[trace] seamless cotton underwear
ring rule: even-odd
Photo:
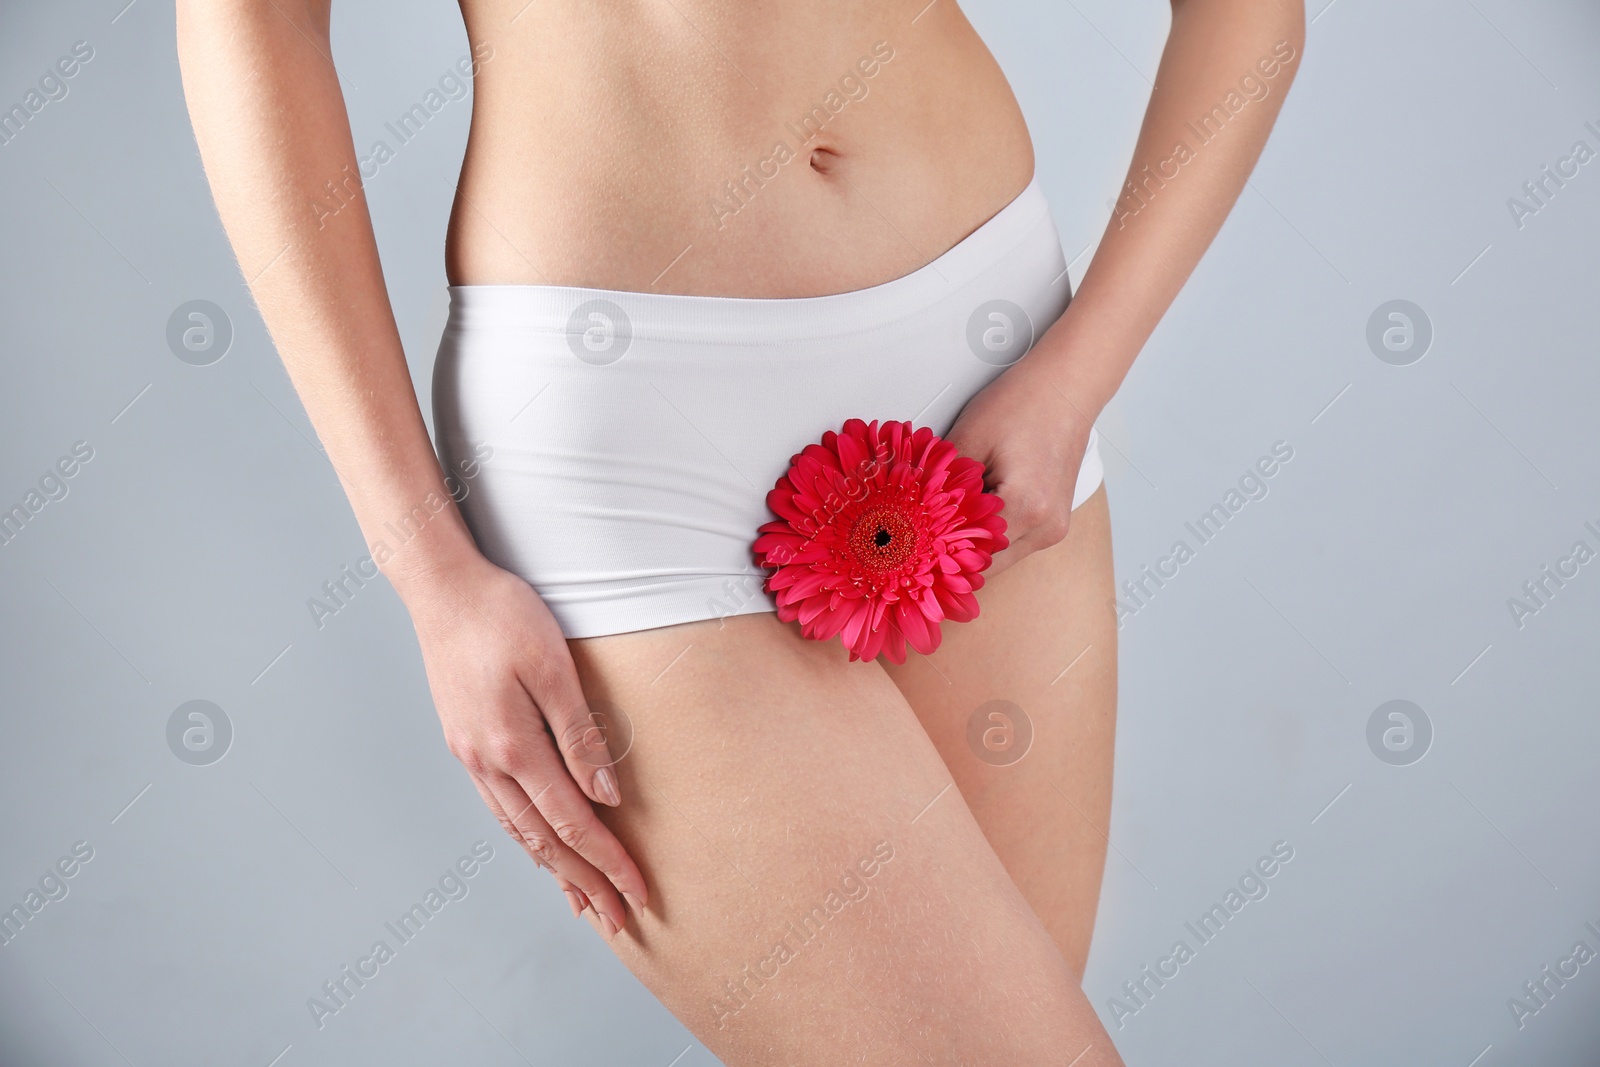
[[[450,470],[464,457],[487,455],[459,505],[485,557],[526,579],[546,602],[568,638],[590,637],[777,609],[750,551],[759,526],[772,518],[764,499],[796,453],[850,418],[908,421],[946,435],[966,402],[1019,358],[1065,309],[1070,297],[1066,263],[1046,198],[1035,178],[1019,196],[951,249],[916,271],[880,285],[835,295],[781,299],[695,296],[538,285],[455,285],[434,372],[434,430],[441,459]],[[1073,496],[1076,509],[1103,481],[1097,433],[1092,432]]]

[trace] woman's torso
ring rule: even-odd
[[[905,275],[946,251],[1014,198],[1034,174],[1033,150],[1024,120],[1002,72],[953,0],[899,0],[878,6],[835,0],[460,0],[477,66],[471,131],[447,241],[446,272],[451,284],[540,284],[685,294],[760,297],[816,296],[865,288]]]

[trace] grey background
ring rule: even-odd
[[[1600,924],[1600,729],[1595,720],[1600,564],[1588,565],[1519,629],[1506,601],[1600,522],[1593,309],[1600,163],[1592,163],[1519,229],[1505,202],[1600,121],[1600,9],[1579,0],[1312,0],[1306,58],[1275,136],[1237,209],[1102,419],[1120,578],[1135,578],[1279,440],[1295,454],[1251,502],[1124,625],[1112,851],[1086,987],[1130,1064],[1571,1065],[1600,1059],[1600,963],[1590,963],[1520,1029],[1506,1002]],[[305,601],[365,552],[359,532],[245,291],[211,206],[181,98],[168,5],[71,1],[0,8],[0,103],[7,107],[80,38],[96,56],[0,155],[4,219],[0,504],[9,508],[79,439],[95,456],[0,555],[4,610],[0,903],[9,908],[81,839],[95,854],[0,954],[0,1060],[7,1064],[709,1064],[715,1061],[628,974],[496,826],[443,745],[404,608],[386,584],[374,582],[318,630]],[[1034,133],[1041,175],[1079,279],[1132,146],[1168,15],[1156,0],[972,0],[966,8],[1013,81]],[[400,325],[423,401],[443,312],[442,236],[470,109],[453,102],[367,186]],[[452,4],[336,4],[336,48],[359,146],[418,98],[468,49]],[[469,888],[319,1032],[305,1002],[481,838],[495,851]],[[1111,1001],[1279,840],[1296,850],[1269,888],[1120,1027]],[[1436,336],[1421,362],[1392,367],[1366,347],[1368,315],[1394,298],[1423,307]],[[167,318],[193,298],[225,308],[236,336],[220,362],[193,367],[167,349]],[[232,748],[210,766],[182,762],[166,744],[173,709],[195,698],[216,702],[232,722]],[[1392,698],[1423,707],[1435,734],[1425,759],[1394,767],[1367,747],[1368,716]]]

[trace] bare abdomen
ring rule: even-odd
[[[1008,84],[987,49],[951,0],[863,12],[857,5],[724,2],[692,8],[678,0],[603,6],[591,0],[540,0],[509,23],[524,0],[485,0],[464,5],[479,65],[473,122],[447,246],[447,274],[452,284],[542,284],[709,295],[764,297],[814,296],[863,288],[910,273],[953,245],[1018,195],[1033,173],[1033,152],[1026,127]]]

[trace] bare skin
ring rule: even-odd
[[[800,641],[768,613],[574,642],[575,657],[590,696],[628,710],[634,745],[617,765],[628,802],[604,816],[632,855],[643,857],[652,904],[610,943],[620,958],[725,1064],[1032,1063],[1121,1063],[1089,1007],[1071,970],[996,855],[915,713],[879,664],[848,663],[840,644]]]
[[[454,284],[540,283],[706,295],[777,297],[820,295],[862,288],[909,273],[958,241],[1022,191],[1033,172],[1032,141],[1005,77],[956,4],[909,0],[869,5],[846,0],[815,0],[802,4],[670,4],[649,0],[608,4],[515,0],[466,0],[461,4],[470,40],[485,56],[475,80],[473,122],[447,241],[446,273]],[[767,167],[773,178],[749,180],[738,211],[725,186],[755,172],[783,140],[795,158]],[[804,144],[791,130],[833,91],[842,110],[815,119],[818,135]],[[856,87],[853,101],[839,83],[848,75]]]
[[[327,0],[179,0],[179,56],[198,144],[229,237],[290,375],[370,541],[425,500],[446,502],[400,552],[375,558],[410,610],[447,741],[504,827],[555,877],[616,953],[705,1044],[730,1064],[938,1063],[1121,1063],[1078,985],[1092,928],[1108,828],[1116,677],[1109,528],[1103,492],[1073,514],[1070,498],[1091,426],[1232,206],[1272,125],[1304,44],[1299,0],[1180,0],[1130,174],[1145,190],[1123,198],[1073,303],[1026,356],[970,402],[950,434],[1005,500],[1012,546],[996,557],[975,623],[949,627],[938,653],[897,667],[857,663],[764,614],[567,643],[535,590],[481,555],[449,497],[418,407],[390,309],[329,46]],[[462,0],[477,73],[472,127],[445,255],[453,284],[557,284],[709,295],[796,297],[847,291],[894,279],[937,257],[1011,200],[1033,175],[1032,141],[1003,76],[953,0],[890,5],[685,3]],[[981,762],[966,741],[972,710],[995,698],[1016,702],[1034,726],[1033,748],[1010,767]],[[1175,169],[1169,158],[1190,123],[1235,93],[1242,76],[1270,79],[1271,91],[1223,114],[1227,128]],[[590,715],[601,700],[631,721],[631,748],[618,760]],[[787,130],[839,86],[851,100],[807,140]],[[747,178],[782,139],[796,151],[758,183]],[[346,188],[345,207],[327,210],[327,182]]]
[[[1074,512],[1070,532],[1060,543],[1032,554],[987,583],[978,594],[983,612],[969,624],[950,628],[937,652],[884,668],[917,713],[992,847],[1080,979],[1086,964],[1108,844],[1116,699],[1116,620],[1110,604],[1114,594],[1107,494],[1103,486]],[[975,713],[984,725],[975,746],[970,727]],[[990,704],[1003,700],[1021,711]]]

